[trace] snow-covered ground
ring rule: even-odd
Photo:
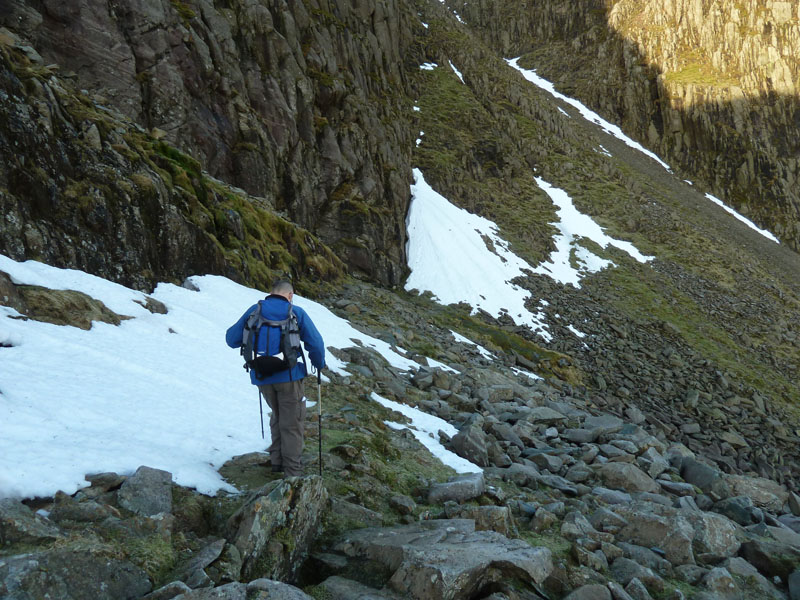
[[[76,270],[57,269],[34,261],[18,263],[0,254],[0,270],[9,274],[15,283],[81,291],[103,303],[116,313],[133,317],[116,326],[97,322],[88,331],[23,319],[12,308],[0,306],[0,497],[49,496],[60,490],[71,494],[86,484],[84,475],[107,471],[129,474],[142,464],[172,472],[176,482],[209,493],[229,488],[216,471],[230,456],[267,448],[269,440],[261,440],[257,392],[243,369],[239,352],[226,346],[223,333],[264,294],[215,275],[190,278],[199,291],[161,283],[151,296],[167,305],[167,315],[152,314],[136,302],[144,302],[145,294]],[[295,303],[306,310],[322,334],[328,348],[345,348],[360,344],[374,349],[401,371],[419,367],[385,342],[361,333],[320,304],[295,295]],[[415,423],[431,424],[430,417],[410,407],[403,408]],[[347,366],[328,352],[329,369],[345,375]],[[436,451],[446,460],[456,460],[442,448]],[[309,378],[306,390],[315,383]]]
[[[527,326],[548,338],[543,313],[532,313],[524,305],[531,295],[528,291],[512,283],[513,279],[534,269],[508,249],[508,244],[498,235],[496,225],[487,219],[456,207],[430,187],[419,170],[414,169],[415,183],[412,187],[412,199],[407,221],[408,235],[407,256],[411,273],[405,285],[407,290],[431,291],[439,302],[446,304],[466,302],[476,310],[480,308],[493,315],[508,313],[515,323]]]
[[[529,327],[547,341],[552,339],[543,310],[528,310],[532,303],[532,293],[511,281],[532,272],[546,275],[561,283],[579,287],[579,281],[588,274],[613,265],[610,261],[600,258],[581,245],[581,239],[591,239],[603,248],[612,245],[624,251],[638,261],[645,262],[653,258],[642,255],[631,243],[610,238],[590,217],[579,212],[565,191],[552,186],[540,178],[534,179],[558,208],[559,221],[553,224],[561,231],[555,240],[557,248],[546,262],[534,267],[512,252],[494,222],[455,206],[430,186],[419,169],[415,169],[411,203],[407,222],[408,234],[407,257],[411,273],[405,285],[407,290],[430,291],[438,302],[445,304],[467,302],[476,313],[479,308],[496,317],[506,313],[516,324]]]

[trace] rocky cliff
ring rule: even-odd
[[[800,110],[798,95],[800,16],[796,3],[758,0],[739,2],[693,0],[662,2],[635,0],[562,2],[557,0],[527,4],[487,1],[465,3],[457,6],[464,18],[503,54],[510,57],[531,52],[526,65],[535,68],[567,93],[579,97],[626,128],[680,171],[778,235],[795,249],[800,248],[800,198],[797,191],[798,163],[797,129]]]
[[[170,1],[64,3],[6,0],[0,4],[0,21],[34,46],[44,59],[42,65],[54,63],[75,80],[78,89],[90,90],[100,105],[111,107],[195,158],[210,174],[265,200],[287,217],[332,245],[351,266],[384,283],[396,284],[401,280],[412,141],[409,119],[412,112],[405,91],[405,65],[414,27],[420,27],[409,7],[400,1],[350,3],[289,1],[195,2]]]

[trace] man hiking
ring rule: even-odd
[[[308,374],[299,340],[303,342],[312,365],[319,371],[325,367],[325,348],[323,340],[311,319],[303,309],[292,305],[293,285],[287,280],[277,280],[267,298],[250,307],[226,333],[226,343],[233,348],[243,348],[247,367],[250,371],[251,382],[258,387],[271,410],[270,423],[271,443],[268,449],[273,472],[282,472],[287,476],[303,476],[302,459],[306,410],[303,380]],[[244,352],[249,339],[248,355]]]

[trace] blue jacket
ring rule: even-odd
[[[325,368],[325,348],[323,340],[311,319],[301,307],[293,306],[293,311],[297,318],[301,340],[304,345],[307,356],[313,366],[318,370]],[[301,379],[307,376],[307,369],[304,361],[298,356],[298,361],[294,369],[281,371],[263,379],[258,379],[254,370],[250,370],[251,383],[258,385],[287,382]],[[283,320],[288,316],[289,301],[282,296],[271,294],[265,300],[260,302],[262,315],[269,320]],[[242,346],[244,328],[246,321],[257,305],[252,305],[235,324],[226,331],[226,343],[233,348],[238,348]],[[267,336],[258,336],[257,354],[264,354],[266,350]]]

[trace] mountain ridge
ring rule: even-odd
[[[208,148],[153,119],[141,123],[120,109],[109,90],[86,89],[85,73],[47,64],[52,48],[37,46],[36,13],[52,28],[82,22],[82,11],[59,13],[53,3],[13,1],[3,15],[33,19],[0,31],[0,207],[0,252],[17,261],[34,258],[56,266],[78,268],[148,292],[160,280],[179,284],[192,274],[215,273],[263,290],[275,276],[290,275],[299,289],[415,360],[471,365],[458,378],[439,367],[399,375],[369,349],[356,346],[333,351],[355,371],[329,386],[337,412],[324,417],[336,426],[327,451],[341,481],[325,480],[337,497],[399,520],[410,515],[386,503],[394,490],[425,500],[431,476],[439,483],[447,476],[416,454],[433,476],[407,464],[393,445],[409,450],[412,442],[387,431],[371,410],[370,393],[417,405],[460,427],[447,446],[486,463],[492,485],[508,485],[513,503],[490,490],[478,502],[507,510],[557,550],[556,598],[579,588],[581,572],[603,585],[610,580],[598,554],[603,535],[584,544],[562,534],[578,522],[558,502],[586,514],[609,501],[606,492],[573,488],[576,481],[605,482],[627,467],[603,468],[604,461],[650,466],[657,458],[612,432],[589,443],[594,418],[618,418],[661,441],[654,449],[663,459],[668,442],[681,447],[750,499],[766,478],[790,492],[798,489],[800,329],[800,259],[787,243],[775,244],[735,219],[704,197],[709,177],[680,163],[678,176],[581,116],[576,109],[528,82],[508,65],[496,31],[485,33],[486,19],[472,13],[498,6],[490,1],[455,7],[436,2],[360,4],[237,1],[237,10],[268,11],[252,32],[220,2],[162,2],[163,32],[148,16],[140,33],[167,37],[195,61],[201,41],[235,38],[209,65],[228,64],[219,56],[247,46],[249,61],[292,57],[304,69],[282,68],[280,61],[252,76],[265,82],[285,75],[271,99],[290,107],[281,117],[291,132],[282,145],[279,126],[261,118],[272,109],[256,103],[236,109],[248,118],[237,126],[238,154],[255,160],[228,181],[223,168],[210,166]],[[623,252],[583,239],[577,245],[616,265],[571,286],[531,272],[512,282],[529,292],[528,311],[541,311],[554,338],[548,341],[501,312],[492,315],[463,303],[443,306],[402,286],[407,277],[405,216],[412,199],[412,165],[448,202],[492,220],[513,253],[540,266],[553,252],[558,210],[536,178],[565,191],[576,207],[616,239],[627,241],[656,260],[643,266]],[[527,21],[521,20],[507,47],[519,48],[520,64],[546,75],[571,60],[563,45],[525,40]],[[590,1],[573,10],[549,1],[544,7],[556,16],[543,22],[568,40],[606,14]],[[0,276],[1,299],[30,319],[47,312],[47,290],[27,290]],[[659,496],[678,503],[685,493],[706,501],[687,472],[675,454]],[[228,465],[226,478],[251,491],[265,483],[256,459]],[[197,530],[221,532],[213,503],[182,489],[174,493],[216,515]],[[474,513],[468,503],[415,510],[412,521],[429,511],[451,517]],[[450,331],[477,342],[497,359],[463,351]],[[556,72],[557,88],[584,97],[572,79],[576,73]],[[546,381],[510,384],[512,368],[538,373]],[[168,52],[159,64],[173,75],[195,73],[196,64],[171,65]],[[782,505],[768,510],[769,528],[793,511]],[[241,189],[242,181],[267,173],[268,186]],[[197,94],[181,110],[206,119],[210,103],[195,113]],[[293,84],[304,93],[305,112],[289,101]],[[219,33],[210,25],[218,17],[241,28]],[[138,32],[133,12],[120,17],[129,36]],[[115,488],[96,492],[117,509]],[[703,566],[713,567],[715,553],[703,545]],[[519,428],[531,410],[543,420]],[[223,88],[226,73],[204,84]],[[112,4],[88,3],[101,13]],[[704,504],[703,520],[717,520]],[[609,564],[618,550],[605,546]],[[55,498],[54,505],[86,498]],[[790,574],[779,571],[785,592]],[[545,425],[559,424],[555,439]],[[14,348],[1,339],[0,353]]]

